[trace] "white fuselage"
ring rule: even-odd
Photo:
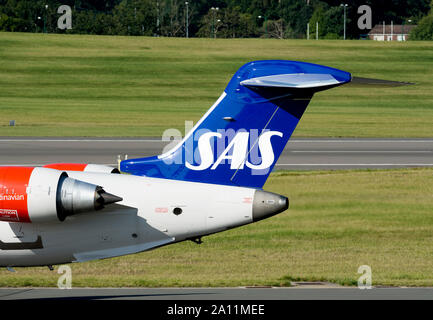
[[[67,217],[65,221],[34,223],[0,222],[0,241],[10,247],[0,250],[0,266],[26,266],[49,265],[113,257],[140,252],[175,242],[195,238],[253,222],[253,200],[255,189],[151,178],[128,175],[67,171],[70,177],[79,180],[101,186],[108,192],[122,198],[121,202],[108,206],[100,211],[85,213]],[[25,244],[35,243],[39,237],[42,242],[42,248],[25,249]],[[14,247],[15,243],[24,244],[24,248]]]

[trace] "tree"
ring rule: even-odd
[[[239,38],[241,33],[240,26],[240,7],[236,6],[238,7],[229,8],[223,9],[221,37],[228,38]]]
[[[326,23],[325,22],[325,8],[322,6],[318,6],[314,11],[312,16],[309,21],[310,29],[310,38],[314,38],[316,35],[316,26],[318,26],[318,37],[320,38],[325,36]]]
[[[283,19],[278,19],[280,20],[268,20],[267,23],[267,29],[268,37],[270,38],[274,38],[281,39],[285,38],[285,23]]]
[[[235,6],[216,10],[216,7],[212,7],[205,16],[203,16],[201,23],[201,27],[197,35],[201,37],[237,38],[253,37],[258,35],[258,29],[254,19],[253,15],[246,13],[242,13],[239,6]]]
[[[286,24],[286,36],[289,38],[305,38],[306,36],[307,23],[308,23],[312,15],[314,10],[312,5],[307,5],[306,1],[292,0],[290,1],[284,1],[281,5],[281,18],[283,18]]]
[[[358,38],[369,31],[359,29],[357,23],[359,16],[356,9],[361,5],[369,5],[373,13],[373,25],[384,22],[398,24],[412,20],[412,24],[416,24],[433,9],[433,0],[312,0],[308,2],[304,0],[195,0],[189,1],[189,36],[216,37],[256,37],[263,33],[265,16],[269,26],[268,35],[278,38],[305,38],[307,23],[310,22],[311,37],[315,36],[316,22],[319,22],[319,37],[324,38],[338,38],[343,36],[343,14],[342,3],[347,3],[347,38]],[[185,0],[0,0],[0,31],[41,32],[45,28],[48,32],[101,34],[185,36],[186,19]],[[71,6],[72,10],[73,30],[58,30],[57,25],[57,8],[63,4]],[[218,12],[210,7],[219,8]]]
[[[223,9],[222,13],[223,13],[220,23],[221,23],[221,27],[219,33],[219,37],[230,38],[243,38],[257,36],[258,33],[256,24],[252,15],[247,13],[242,13],[240,6],[235,6],[235,7]]]
[[[114,30],[115,34],[126,35],[153,35],[156,27],[156,13],[155,2],[151,0],[123,0],[113,11],[112,15],[113,15]]]
[[[160,28],[160,35],[162,36],[175,37],[184,34],[184,27],[185,13],[183,10],[184,5],[184,1],[176,0],[168,0],[162,1],[159,1],[159,17],[161,25]]]
[[[325,4],[319,4],[315,9],[312,16],[310,20],[310,38],[314,38],[316,34],[316,23],[318,23],[319,30],[318,34],[319,38],[330,39],[336,39],[341,38],[344,32],[344,27],[343,8],[340,6],[328,6]],[[349,25],[351,21],[348,17],[345,25]]]
[[[240,18],[239,25],[240,23],[238,35],[243,38],[248,37],[257,37],[259,33],[258,32],[258,28],[255,21],[255,17],[251,14],[247,13],[242,13],[240,14]]]
[[[215,37],[222,25],[221,20],[223,14],[222,10],[216,10],[216,7],[211,7],[208,11],[202,18],[200,24],[201,26],[197,33],[197,36],[202,37],[207,37],[211,38]]]
[[[409,39],[412,40],[433,40],[433,13],[431,13],[431,14],[423,18],[419,21],[418,26],[411,30],[410,36]]]
[[[344,8],[340,6],[336,7],[330,7],[325,13],[325,24],[324,28],[325,38],[335,39],[343,36],[344,32],[344,14],[343,12]],[[346,26],[351,24],[351,19],[348,17],[346,17]]]

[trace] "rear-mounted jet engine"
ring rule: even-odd
[[[102,209],[107,205],[121,201],[124,199],[106,192],[102,187],[75,179],[69,178],[66,172],[47,168],[19,167],[2,167],[0,170],[0,221],[15,222],[39,222],[64,221],[66,217],[79,213],[97,211]]]

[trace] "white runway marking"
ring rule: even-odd
[[[297,139],[289,140],[289,143],[355,143],[371,143],[373,142],[382,143],[433,143],[433,139],[423,140],[410,140],[412,139],[404,140],[397,140],[393,139],[387,140],[381,140],[371,139],[365,138],[367,139],[352,139],[354,140],[346,139],[324,140],[320,139],[316,140],[307,140]]]
[[[367,166],[365,167],[372,166],[433,166],[433,163],[373,163],[369,164],[363,163],[318,163],[320,164],[312,163],[292,163],[280,164],[278,163],[274,166]],[[0,167],[6,167],[4,166],[13,167],[18,167],[33,166],[31,167],[38,166],[43,166],[47,164],[37,164],[31,163],[33,164],[0,164]],[[99,163],[102,165],[117,167],[117,164],[111,163]]]
[[[168,141],[147,139],[142,140],[138,139],[109,139],[111,140],[103,139],[0,139],[0,143],[3,142],[111,142],[162,142],[166,143],[172,141]]]
[[[24,167],[28,166],[33,167],[40,167],[51,163],[37,164],[31,163],[33,164],[0,164],[0,167]],[[117,167],[117,164],[110,163],[112,164],[104,163],[97,163],[100,165],[104,165],[108,166]]]

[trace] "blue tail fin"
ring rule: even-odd
[[[159,156],[121,161],[120,171],[138,175],[179,180],[258,188],[262,188],[279,157],[297,125],[314,93],[347,83],[351,81],[351,73],[323,66],[300,62],[271,60],[250,62],[240,68],[231,80],[222,95],[178,145],[168,152]]]

